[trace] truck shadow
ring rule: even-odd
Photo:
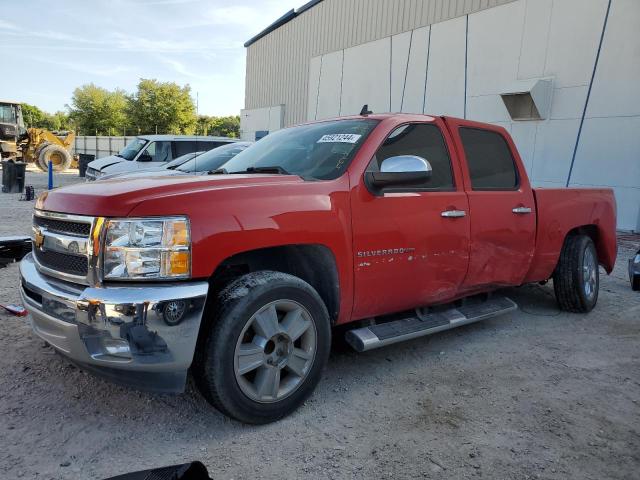
[[[279,423],[291,424],[311,418],[319,422],[336,401],[348,403],[355,398],[377,397],[381,389],[389,388],[389,384],[381,379],[386,376],[404,378],[421,368],[429,368],[433,364],[441,365],[448,360],[443,352],[459,351],[474,342],[481,344],[483,338],[506,334],[520,321],[549,322],[548,316],[560,315],[549,287],[536,286],[505,290],[505,294],[521,305],[522,310],[452,330],[362,353],[354,352],[342,339],[345,328],[336,329],[329,363],[317,390],[302,408]],[[31,385],[44,399],[51,398],[46,403],[61,416],[74,416],[76,423],[86,423],[85,428],[105,429],[117,423],[120,434],[127,432],[139,438],[149,422],[159,425],[174,437],[186,441],[195,433],[220,440],[250,429],[270,430],[273,426],[253,427],[244,425],[229,419],[211,407],[199,393],[191,376],[184,394],[178,395],[153,394],[114,385],[77,369],[61,357],[47,355],[40,349],[47,365],[38,369],[41,379]],[[536,311],[529,314],[528,308]]]

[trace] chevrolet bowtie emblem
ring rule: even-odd
[[[36,227],[34,229],[34,237],[33,241],[36,248],[40,248],[43,245],[44,241],[44,235],[40,229]]]

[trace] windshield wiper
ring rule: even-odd
[[[236,174],[249,173],[268,173],[286,175],[292,175],[283,168],[279,166],[261,166],[257,167],[253,167],[248,167],[245,171],[237,172],[231,172]]]
[[[211,170],[206,173],[208,174],[225,174],[225,175],[229,173],[225,168],[220,168],[212,170]]]

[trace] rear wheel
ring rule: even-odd
[[[236,280],[221,293],[216,308],[216,316],[208,338],[197,358],[194,371],[198,387],[210,403],[227,415],[247,423],[268,423],[279,419],[294,411],[312,393],[320,378],[329,354],[331,335],[327,310],[317,292],[308,284],[297,277],[277,272],[263,271],[245,275]]]
[[[591,311],[596,306],[599,290],[599,268],[596,249],[592,239],[585,235],[573,235],[566,238],[561,253],[559,261],[553,276],[556,299],[561,309],[572,312],[583,313]]]

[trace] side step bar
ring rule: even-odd
[[[517,304],[507,297],[495,295],[482,302],[469,303],[459,307],[423,315],[393,321],[359,328],[347,331],[345,335],[346,340],[357,352],[362,352],[392,344],[428,335],[517,310]]]

